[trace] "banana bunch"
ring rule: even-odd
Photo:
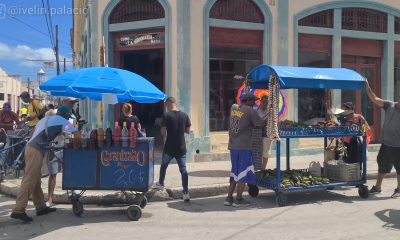
[[[325,178],[311,176],[308,171],[294,170],[287,171],[281,171],[281,178],[280,189],[286,189],[292,187],[305,187],[315,185],[319,185],[326,184],[330,183],[329,179]],[[275,168],[274,170],[269,169],[265,170],[259,171],[255,173],[256,177],[259,182],[266,180],[270,182],[275,182],[277,173]]]

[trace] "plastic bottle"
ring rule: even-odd
[[[104,146],[105,134],[104,130],[100,127],[99,129],[98,127],[97,133],[98,147],[100,148]]]
[[[105,137],[105,143],[107,147],[111,147],[112,145],[112,131],[110,125],[110,123],[108,123],[108,126],[106,130]]]
[[[129,146],[128,142],[129,136],[129,130],[127,128],[126,122],[123,122],[123,127],[121,133],[121,137],[122,147],[127,147]]]
[[[136,146],[136,142],[137,134],[138,134],[136,129],[135,128],[135,123],[133,122],[131,122],[131,124],[129,132],[129,144],[130,142],[129,146],[133,148]]]
[[[92,149],[96,149],[97,147],[97,130],[93,127],[92,126],[92,130],[90,134],[89,148]]]
[[[68,149],[72,149],[73,147],[72,138],[72,134],[70,133],[66,133],[65,138],[64,144],[64,148]]]
[[[80,149],[81,147],[81,133],[80,131],[76,131],[75,133],[74,131],[73,137],[74,135],[73,142],[73,148],[76,149]]]
[[[118,124],[118,122],[115,122],[114,125],[113,138],[114,146],[121,146],[121,130]]]

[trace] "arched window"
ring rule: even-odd
[[[162,5],[156,0],[122,0],[113,10],[109,17],[109,23],[111,24],[118,23],[139,21],[153,19],[159,19],[165,17],[164,9]]]
[[[379,11],[370,9],[362,8],[342,8],[342,29],[362,31],[387,33],[387,14]]]
[[[333,28],[333,9],[329,9],[329,10],[319,12],[306,17],[299,20],[299,26],[307,26],[316,27]]]
[[[228,128],[228,123],[230,106],[234,103],[237,92],[243,82],[234,78],[235,75],[244,76],[254,67],[262,63],[263,55],[263,30],[235,29],[219,26],[211,25],[209,32],[209,95],[209,111],[210,131],[226,131]],[[264,14],[253,0],[219,0],[214,3],[210,10],[209,15],[211,19],[246,22],[263,26],[265,19]]]
[[[218,0],[213,6],[210,11],[210,18],[222,19],[227,20],[260,23],[264,23],[264,17],[262,13],[256,4],[251,0]]]

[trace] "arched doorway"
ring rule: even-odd
[[[240,80],[235,80],[234,76],[237,75],[245,76],[254,67],[264,62],[267,57],[265,53],[269,50],[269,42],[266,38],[267,23],[270,21],[267,7],[263,1],[254,0],[211,0],[206,7],[209,18],[207,28],[209,40],[206,50],[206,81],[208,85],[206,88],[206,112],[209,117],[205,119],[209,124],[208,131],[226,131],[228,128],[229,108],[234,103],[237,90],[243,82]]]
[[[108,58],[114,67],[125,69],[136,73],[147,79],[164,92],[169,93],[169,75],[170,69],[165,67],[169,63],[168,28],[168,6],[165,0],[117,0],[109,2],[103,17],[104,25],[104,32],[108,32]],[[163,141],[160,135],[159,130],[155,124],[162,115],[164,111],[163,103],[153,104],[139,104],[131,102],[135,114],[139,117],[142,128],[145,128],[147,136],[155,137],[155,148],[158,152],[162,149]],[[114,119],[118,119],[121,114],[121,105],[117,105],[114,110]]]
[[[305,11],[296,16],[297,45],[296,49],[298,50],[295,61],[298,65],[309,66],[313,66],[309,60],[312,59],[313,64],[318,63],[325,62],[326,67],[343,67],[353,69],[360,73],[367,78],[375,93],[379,96],[384,96],[391,91],[387,89],[382,91],[382,86],[381,79],[385,81],[384,86],[391,81],[383,78],[388,74],[380,69],[386,69],[393,72],[389,63],[393,61],[394,52],[392,47],[395,29],[389,29],[389,26],[394,26],[394,19],[393,14],[398,14],[391,9],[375,3],[365,4],[361,9],[358,5],[351,3],[325,4]],[[363,114],[371,125],[373,132],[373,140],[378,142],[381,122],[381,113],[379,108],[373,106],[363,91],[341,91],[336,97],[336,107],[340,107],[340,103],[351,101],[355,104],[355,111]],[[307,95],[299,92],[298,99],[299,119],[305,118],[302,114],[301,108]],[[324,101],[320,101],[319,107],[324,108]],[[314,46],[307,49],[304,48],[305,45]],[[319,113],[325,112],[325,109]],[[317,64],[317,66],[324,67]]]

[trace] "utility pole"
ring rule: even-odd
[[[63,72],[66,72],[66,58],[62,59],[64,60],[63,63],[64,63],[63,68]]]
[[[55,26],[56,30],[56,41],[55,45],[56,44],[55,48],[56,56],[57,71],[57,75],[61,74],[60,73],[60,69],[59,54],[59,46],[58,31],[58,25]]]

